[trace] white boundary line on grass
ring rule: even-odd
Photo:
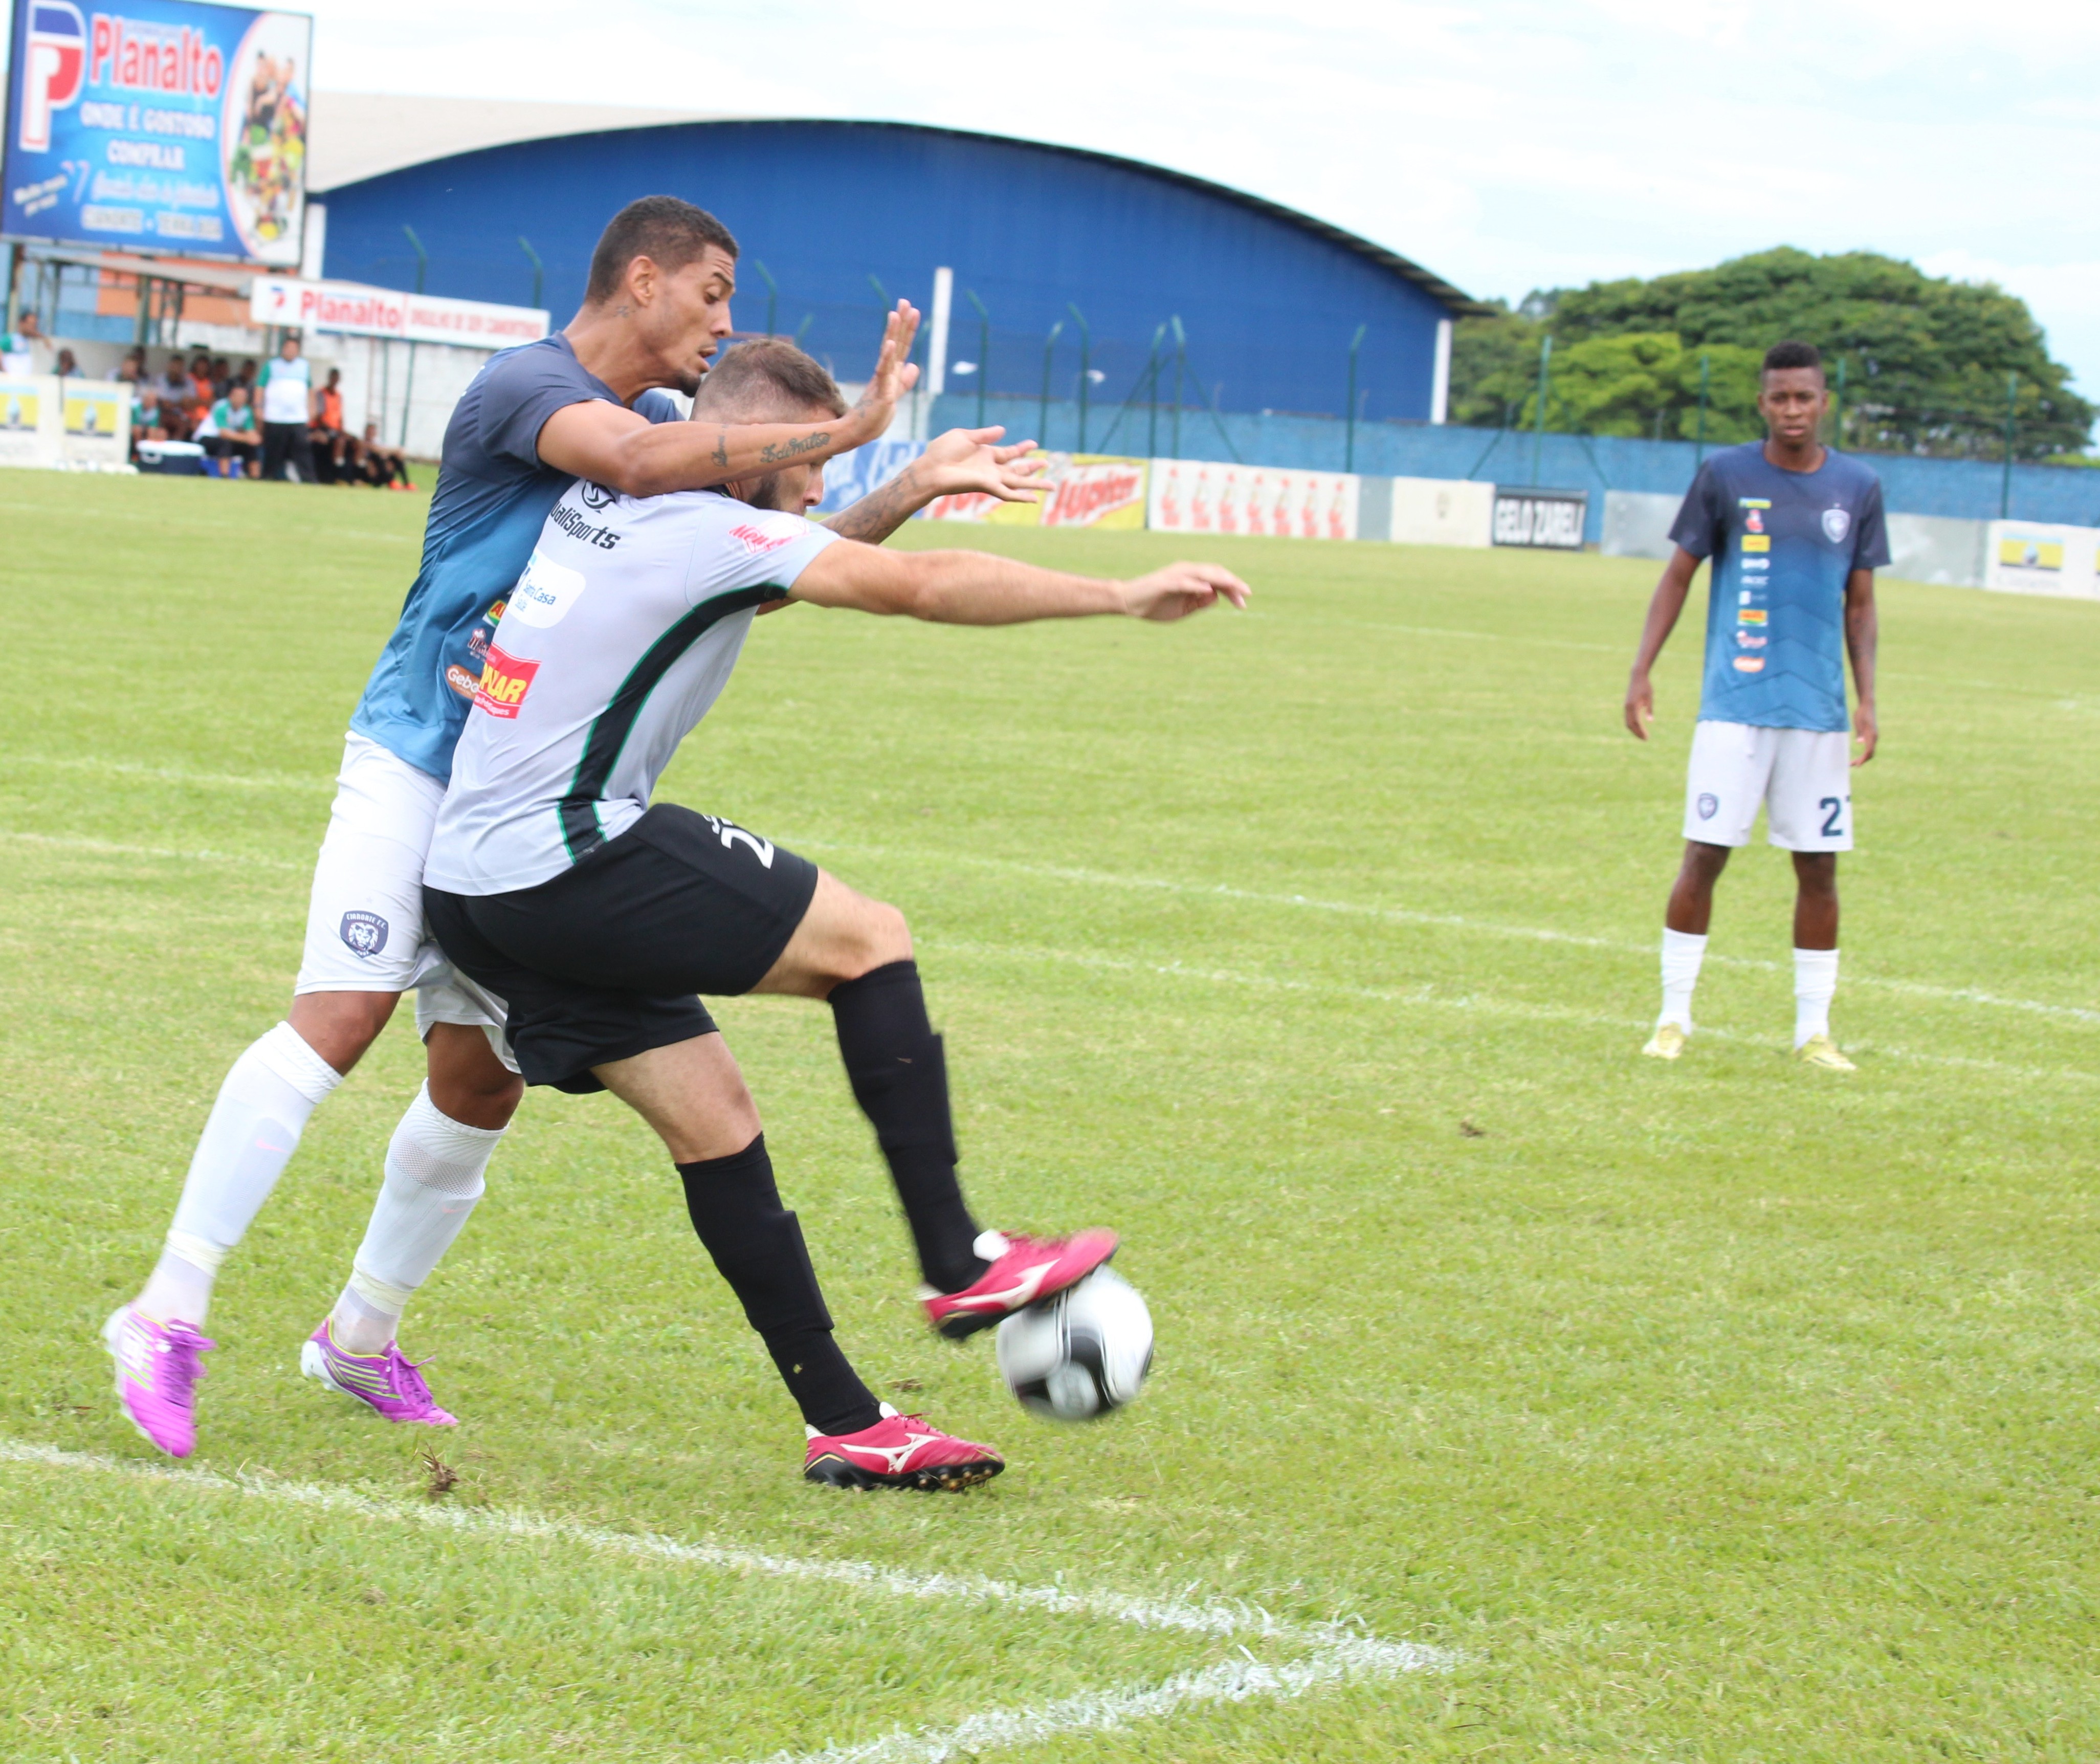
[[[771,1577],[807,1580],[895,1598],[994,1602],[1053,1615],[1088,1618],[1221,1640],[1242,1637],[1304,1651],[1305,1658],[1278,1665],[1258,1661],[1242,1646],[1242,1658],[1149,1682],[1092,1691],[1035,1707],[983,1711],[945,1729],[897,1730],[870,1741],[809,1753],[775,1754],[765,1764],[938,1764],[963,1753],[1037,1743],[1061,1734],[1109,1731],[1199,1705],[1296,1696],[1342,1682],[1450,1669],[1462,1657],[1451,1650],[1372,1637],[1344,1624],[1290,1624],[1252,1605],[1224,1601],[1162,1600],[937,1572],[917,1573],[862,1561],[800,1557],[573,1524],[519,1510],[391,1502],[338,1486],[172,1467],[0,1439],[0,1462],[113,1475],[257,1499],[355,1519],[417,1526],[479,1538],[558,1542],[642,1559]]]

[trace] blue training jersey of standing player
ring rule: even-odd
[[[1815,472],[1798,473],[1771,465],[1760,441],[1723,450],[1705,461],[1684,501],[1669,536],[1694,558],[1712,560],[1701,720],[1831,732],[1849,729],[1844,671],[1844,591],[1851,571],[1886,566],[1890,558],[1880,482],[1869,467],[1832,450]]]
[[[558,333],[492,356],[462,395],[448,424],[417,573],[349,726],[440,782],[449,780],[452,755],[483,669],[484,655],[505,598],[525,569],[547,515],[576,479],[540,461],[536,447],[540,429],[556,410],[598,399],[618,404],[617,395],[579,362],[567,338]],[[679,420],[677,408],[665,394],[651,390],[638,398],[633,408],[654,423]]]

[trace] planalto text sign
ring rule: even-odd
[[[250,319],[257,325],[306,329],[396,339],[494,349],[531,342],[549,334],[549,321],[547,311],[367,287],[258,276],[250,293]]]
[[[14,0],[3,167],[0,167],[0,232],[19,237],[286,267],[299,262],[304,206],[312,20],[303,15],[180,0],[125,0],[121,12],[68,0]]]

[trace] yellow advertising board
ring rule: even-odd
[[[1148,472],[1146,461],[1128,457],[1039,452],[1030,457],[1046,460],[1041,500],[1030,503],[1006,503],[988,495],[973,494],[940,498],[928,509],[926,518],[986,524],[1138,529],[1145,526]]]
[[[0,431],[12,433],[35,432],[39,427],[42,403],[42,382],[35,378],[0,378]]]
[[[119,389],[113,384],[84,385],[77,381],[64,384],[63,403],[64,431],[69,437],[101,437],[117,434],[122,421]]]

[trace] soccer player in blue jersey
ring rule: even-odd
[[[823,460],[880,435],[917,371],[907,364],[918,314],[900,301],[860,404],[819,421],[743,425],[684,421],[664,387],[693,393],[730,330],[737,243],[716,218],[679,198],[652,196],[630,204],[611,221],[594,251],[584,304],[562,332],[494,356],[463,395],[448,425],[419,571],[351,721],[330,822],[317,862],[300,972],[288,1017],[244,1051],[227,1075],[201,1135],[162,1254],[143,1290],[105,1326],[123,1413],[151,1442],[179,1458],[194,1448],[194,1389],[209,1343],[201,1332],[214,1276],[273,1188],[313,1111],[371,1046],[404,992],[415,990],[429,1078],[394,1132],[370,1230],[326,1325],[360,1395],[392,1420],[449,1422],[394,1339],[409,1294],[455,1238],[483,1189],[483,1172],[523,1091],[502,1045],[501,1005],[456,977],[424,931],[421,889],[423,858],[492,634],[549,512],[579,478],[629,496],[700,488]],[[934,495],[977,490],[1015,501],[1031,495],[1021,447],[999,448],[995,430],[944,435],[911,470],[908,494],[887,486],[831,523],[846,537],[878,541]]]
[[[1838,854],[1853,846],[1850,770],[1872,758],[1876,747],[1874,570],[1890,562],[1880,481],[1864,464],[1824,448],[1817,436],[1829,402],[1820,354],[1811,344],[1777,343],[1763,358],[1758,407],[1769,428],[1767,439],[1718,452],[1701,466],[1670,531],[1675,547],[1650,604],[1625,700],[1625,722],[1643,741],[1654,712],[1651,669],[1679,617],[1698,564],[1711,562],[1704,687],[1687,781],[1683,861],[1667,906],[1661,959],[1664,1004],[1645,1055],[1676,1060],[1693,1030],[1691,1001],[1707,942],[1714,886],[1733,849],[1747,845],[1760,805],[1768,811],[1768,842],[1791,852],[1798,888],[1793,919],[1797,1056],[1809,1065],[1840,1072],[1855,1069],[1834,1043],[1828,1021],[1838,976]],[[1849,653],[1856,694],[1851,727],[1860,752],[1851,754],[1843,664]]]

